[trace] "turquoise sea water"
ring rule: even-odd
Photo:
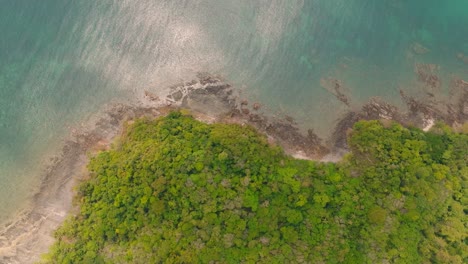
[[[441,94],[447,93],[447,85],[454,76],[468,81],[468,0],[462,0],[345,0],[241,0],[237,1],[219,0],[164,1],[160,0],[0,0],[0,220],[6,219],[16,210],[21,209],[38,184],[39,172],[47,156],[55,152],[72,127],[77,126],[82,118],[99,110],[101,105],[112,100],[128,101],[147,90],[157,93],[171,84],[192,79],[198,71],[222,75],[241,89],[245,95],[261,102],[269,109],[289,114],[324,135],[347,107],[339,102],[324,85],[328,79],[339,79],[352,100],[352,107],[357,107],[372,96],[379,96],[398,105],[399,99],[398,89],[403,88],[417,94],[419,90],[414,68],[417,63],[438,64],[443,86]]]

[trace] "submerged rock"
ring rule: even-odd
[[[254,103],[252,107],[253,109],[257,111],[258,110],[262,107],[261,106],[259,103]]]
[[[428,53],[430,50],[426,47],[419,43],[415,42],[411,45],[412,52],[413,51],[415,53],[420,55]]]
[[[182,91],[178,91],[172,94],[172,98],[176,101],[180,101],[183,97],[183,95]]]
[[[345,94],[345,88],[342,81],[334,78],[322,78],[320,81],[321,86],[334,95],[337,100],[338,100],[347,106],[350,107],[350,98],[349,96]]]

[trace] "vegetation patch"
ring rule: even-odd
[[[269,145],[266,138],[250,127],[231,124],[204,124],[178,112],[153,121],[142,119],[129,126],[119,142],[111,150],[102,152],[92,159],[88,167],[92,177],[80,185],[78,197],[79,213],[70,217],[56,233],[57,241],[48,254],[43,257],[43,263],[309,263],[466,263],[468,259],[467,219],[468,135],[455,133],[442,125],[437,125],[431,132],[425,133],[418,129],[407,129],[395,123],[385,126],[377,121],[364,121],[356,123],[347,141],[352,151],[338,164],[299,160],[289,157],[278,147]]]

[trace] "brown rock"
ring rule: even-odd
[[[160,98],[154,94],[150,92],[145,90],[144,92],[145,98],[146,98],[151,101],[159,101]]]
[[[180,91],[178,91],[174,93],[173,92],[172,96],[175,101],[180,101],[182,99],[183,95],[184,94]]]
[[[253,109],[257,111],[258,110],[262,107],[261,106],[259,103],[254,103],[253,105]]]

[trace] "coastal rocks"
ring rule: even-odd
[[[334,78],[321,78],[320,81],[320,85],[336,97],[337,101],[338,100],[347,106],[350,107],[350,96],[346,95],[345,93],[345,89],[342,81]]]
[[[171,86],[169,96],[168,94],[164,100],[170,104],[170,106],[186,108],[208,115],[219,116],[227,114],[234,107],[235,101],[232,89],[230,85],[223,82],[221,78],[204,73],[198,73],[196,79],[180,84]]]
[[[211,79],[204,78],[205,81],[200,80],[200,82],[203,86],[197,89],[192,89],[188,91],[182,99],[181,97],[180,105],[181,107],[190,109],[195,111],[214,116],[219,117],[223,116],[230,112],[234,108],[236,107],[235,97],[232,94],[232,90],[230,85],[220,82],[215,82]],[[206,80],[210,80],[209,82]]]
[[[277,140],[279,144],[285,148],[289,153],[303,153],[303,156],[310,158],[316,158],[321,157],[329,153],[329,150],[322,144],[322,140],[314,133],[312,129],[309,129],[305,135],[300,132],[299,128],[295,125],[287,121],[283,120],[274,120],[266,125],[265,132],[270,135]]]
[[[408,112],[406,114],[408,120],[417,125],[422,123],[424,125],[425,120],[430,120],[430,119],[442,121],[451,126],[457,123],[462,124],[468,121],[468,82],[458,78],[454,78],[451,83],[450,98],[444,101],[426,100],[409,96],[401,90],[400,91],[401,98],[408,108]]]
[[[240,97],[232,86],[225,82],[220,78],[204,73],[197,75],[197,79],[181,84],[172,86],[171,91],[165,100],[172,102],[172,107],[178,107],[188,109],[200,116],[210,117],[218,121],[251,125],[268,135],[268,137],[281,146],[289,153],[293,154],[297,152],[301,152],[305,158],[314,158],[318,159],[329,152],[328,148],[323,144],[321,139],[311,130],[304,133],[300,130],[297,124],[292,117],[286,116],[282,118],[275,118],[260,113],[261,104],[257,102],[250,104],[248,99],[239,99]]]
[[[373,98],[367,103],[357,110],[351,110],[347,113],[338,121],[336,125],[330,141],[331,143],[333,152],[347,148],[347,133],[351,130],[353,125],[360,120],[393,120],[405,126],[415,126],[427,131],[434,125],[436,121],[441,121],[452,127],[460,127],[468,121],[468,83],[464,80],[455,78],[451,83],[451,97],[444,101],[428,100],[425,98],[417,98],[409,95],[404,91],[400,89],[400,96],[407,109],[400,109],[377,98]],[[434,74],[437,70],[437,66],[430,64],[427,64],[418,66],[418,74],[420,74],[421,80],[433,88],[438,88],[440,85],[439,81],[434,82],[436,79]]]
[[[417,74],[418,80],[424,84],[426,89],[426,94],[427,94],[432,97],[434,97],[437,92],[439,92],[441,85],[441,80],[438,75],[438,72],[440,67],[438,65],[434,64],[415,64],[415,73]]]
[[[396,107],[382,101],[378,98],[371,98],[371,100],[366,104],[362,106],[362,108],[357,111],[350,111],[342,118],[338,121],[335,127],[331,138],[331,142],[333,151],[341,151],[348,148],[347,145],[347,136],[349,132],[352,128],[355,123],[361,120],[376,120],[374,119],[394,120],[403,121],[403,119]]]
[[[400,89],[400,96],[402,100],[406,105],[408,109],[407,115],[407,120],[411,120],[411,122],[401,122],[404,120],[396,120],[404,124],[423,124],[424,127],[424,120],[429,119],[437,119],[442,120],[447,119],[440,110],[436,110],[435,107],[428,102],[424,102],[408,95],[404,91]]]
[[[178,91],[176,92],[171,95],[172,97],[175,101],[179,101],[183,98],[183,94],[182,91]]]
[[[254,103],[252,107],[255,111],[258,111],[261,107],[262,106],[258,103]]]
[[[204,73],[197,74],[197,79],[177,85],[172,86],[169,95],[161,100],[171,102],[171,106],[186,108],[205,116],[204,120],[227,122],[251,125],[267,135],[270,141],[280,145],[290,154],[312,159],[319,159],[326,155],[335,159],[345,153],[347,146],[347,134],[358,120],[393,120],[407,126],[414,126],[427,130],[437,121],[442,121],[450,125],[456,126],[462,124],[468,120],[468,82],[456,78],[451,82],[452,94],[451,103],[437,102],[436,97],[440,92],[442,84],[439,75],[439,66],[435,64],[415,64],[415,74],[429,98],[415,98],[400,89],[400,96],[407,109],[401,109],[378,98],[372,98],[357,109],[352,106],[348,90],[340,79],[332,78],[322,78],[319,83],[338,100],[348,107],[349,111],[337,121],[333,132],[329,138],[321,139],[311,130],[302,130],[291,116],[276,117],[260,111],[261,104],[249,102],[249,98],[239,99],[241,98],[235,89],[221,78]],[[413,45],[420,52],[424,51],[424,47]]]
[[[329,149],[325,146],[320,138],[312,130],[308,130],[306,134],[302,132],[294,121],[295,120],[288,120],[286,117],[282,118],[272,118],[260,114],[235,111],[231,112],[231,118],[242,120],[247,124],[251,125],[267,135],[270,141],[280,145],[284,148],[286,152],[292,155],[299,153],[301,153],[302,158],[313,159],[318,159],[329,153]]]
[[[155,118],[166,114],[174,109],[185,108],[192,110],[195,117],[212,122],[228,122],[252,126],[266,134],[269,143],[282,146],[288,154],[303,158],[337,162],[347,149],[346,136],[356,122],[363,119],[375,119],[394,120],[407,125],[415,125],[426,129],[438,119],[450,125],[464,124],[468,119],[468,82],[456,77],[451,83],[453,90],[451,103],[442,105],[424,102],[401,91],[401,97],[409,111],[403,111],[394,106],[375,98],[357,110],[351,110],[338,121],[329,142],[325,142],[315,134],[313,130],[304,130],[289,116],[274,117],[266,114],[259,103],[251,103],[247,100],[241,100],[235,89],[218,77],[200,74],[198,78],[172,87],[167,96],[155,95],[148,91],[144,91],[144,103],[136,106],[124,105],[115,105],[110,108],[98,119],[93,121],[91,127],[72,129],[74,136],[64,144],[61,155],[51,161],[45,173],[43,184],[39,192],[35,195],[32,208],[0,231],[0,263],[28,263],[35,262],[40,254],[46,251],[53,241],[52,232],[63,222],[66,214],[72,210],[72,187],[75,181],[87,176],[83,171],[88,160],[89,153],[109,148],[110,143],[121,131],[123,125],[126,121],[141,117]],[[322,81],[324,85],[337,99],[348,106],[352,105],[341,81],[329,78]],[[421,80],[434,86],[430,75],[435,75],[438,69],[428,65],[420,67]]]
[[[467,120],[468,115],[468,82],[457,78],[452,81],[453,93],[451,104],[441,104],[435,100],[430,100],[412,97],[400,89],[400,96],[407,109],[400,109],[377,98],[373,98],[356,110],[352,106],[347,91],[342,81],[334,78],[321,78],[321,85],[336,97],[340,101],[351,109],[337,121],[332,135],[325,141],[317,136],[312,130],[302,130],[291,116],[276,117],[259,112],[261,106],[258,102],[252,103],[247,99],[241,99],[236,90],[220,78],[205,74],[198,74],[198,79],[178,85],[173,86],[167,100],[173,101],[173,106],[186,108],[217,121],[251,125],[267,135],[270,139],[283,147],[291,155],[299,154],[305,158],[319,159],[325,155],[343,154],[347,148],[347,134],[358,120],[393,120],[407,126],[416,126],[422,129],[428,129],[438,120],[443,121],[450,125],[461,124]],[[433,98],[440,88],[441,82],[438,76],[439,67],[434,64],[416,64],[415,69],[419,81],[423,83],[429,98]]]
[[[468,120],[468,82],[464,80],[458,79],[453,82],[454,91],[452,91],[452,97],[458,100],[451,99],[456,102],[449,106],[449,115],[453,118],[453,122],[456,122],[462,125],[464,121]]]
[[[169,112],[168,108],[139,107],[118,104],[112,106],[95,120],[89,120],[89,127],[73,129],[74,134],[69,140],[65,142],[61,152],[57,157],[51,158],[50,163],[43,172],[42,186],[34,196],[30,208],[18,215],[14,221],[0,228],[0,263],[34,263],[38,261],[40,254],[46,252],[54,241],[53,231],[57,229],[65,219],[66,215],[73,210],[72,199],[74,193],[73,188],[77,181],[87,176],[84,170],[89,159],[91,153],[109,148],[110,143],[122,131],[123,123],[128,120],[146,116],[154,118]]]
[[[360,114],[362,117],[362,119],[365,119],[369,120],[374,119],[380,119],[399,120],[400,116],[396,107],[389,104],[380,100],[379,98],[371,98],[370,102],[369,102],[363,106]]]
[[[222,79],[216,76],[212,75],[208,73],[203,73],[203,72],[197,74],[197,78],[198,78],[201,85],[214,84],[218,84],[222,82]]]
[[[144,91],[144,95],[145,99],[146,99],[150,101],[159,101],[160,99],[159,97],[148,91]]]

